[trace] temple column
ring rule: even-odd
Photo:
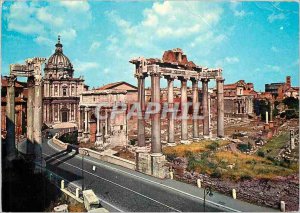
[[[82,126],[83,119],[82,121],[83,117],[83,110],[81,106],[79,106],[79,111],[78,116],[79,114],[78,125],[78,137],[80,138],[82,137],[83,129],[83,124]]]
[[[16,158],[15,136],[15,80],[16,80],[15,76],[11,75],[8,78],[7,96],[6,115],[6,128],[7,132],[6,143],[7,159],[9,162]]]
[[[96,135],[96,141],[99,142],[101,141],[100,125],[100,117],[99,119],[100,115],[100,112],[98,111],[99,112],[95,112],[97,116],[96,117],[97,132]],[[95,110],[99,110],[101,109],[98,109],[96,106]]]
[[[187,96],[187,79],[185,78],[181,78],[181,114],[182,119],[181,122],[181,143],[187,143],[188,141],[188,125],[187,121],[188,113]]]
[[[172,109],[172,112],[169,112],[168,115],[168,145],[172,146],[175,145],[174,128],[174,111],[173,113],[174,107],[174,77],[169,76],[168,78],[167,76],[168,86],[168,106],[169,110]]]
[[[162,148],[161,147],[161,136],[160,109],[158,110],[160,111],[152,115],[151,124],[151,147],[152,155],[161,155]],[[160,74],[156,72],[150,74],[151,76],[151,97],[152,103],[160,104]]]
[[[36,171],[41,172],[42,166],[42,136],[43,112],[42,101],[43,97],[42,84],[42,78],[41,74],[36,74],[35,77],[35,83],[34,94],[35,92],[34,99],[34,113],[33,111],[34,117],[34,121],[33,125],[34,133],[34,144],[35,142],[34,149],[35,157]]]
[[[192,79],[192,87],[193,105],[193,138],[194,140],[198,140],[199,138],[199,126],[198,119],[194,117],[198,116],[199,105],[198,90],[198,80],[196,79]],[[194,113],[198,112],[197,113],[197,114]],[[197,105],[198,103],[198,107]]]
[[[85,126],[84,137],[87,138],[89,138],[89,129],[88,124],[89,126],[89,109],[90,111],[89,107],[85,107],[85,124],[84,122]]]
[[[202,99],[203,117],[203,136],[207,138],[209,137],[209,122],[208,105],[208,85],[209,79],[201,79],[202,83]]]
[[[216,78],[217,84],[217,137],[223,138],[224,136],[224,96],[223,92],[224,84],[224,79],[222,78],[218,78],[217,80]]]
[[[33,132],[34,116],[33,111],[34,113],[33,107],[34,109],[34,93],[35,95],[34,88],[34,78],[32,77],[28,77],[27,84],[28,88],[28,92],[27,109],[27,149],[27,154],[34,154],[34,141]]]
[[[145,104],[145,76],[143,75],[136,75],[136,76],[138,80],[138,99],[139,107],[141,111],[142,116],[138,116],[138,146],[141,147],[145,146],[145,126],[144,122]]]

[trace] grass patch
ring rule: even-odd
[[[287,143],[285,142],[289,141],[289,133],[282,133],[281,135],[274,137],[267,142],[263,147],[259,149],[260,152],[264,152],[266,157],[271,157],[273,158],[277,156],[281,148],[282,149]]]
[[[187,157],[188,154],[189,156],[189,152],[192,153],[199,153],[211,150],[221,146],[224,146],[230,143],[229,141],[223,141],[225,140],[216,141],[204,140],[196,143],[186,144],[182,144],[172,147],[166,147],[163,149],[163,153],[168,156],[172,156],[172,158],[177,157]]]

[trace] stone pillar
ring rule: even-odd
[[[145,146],[145,125],[144,121],[145,105],[145,76],[142,74],[138,75],[136,75],[136,76],[138,80],[138,100],[140,109],[142,113],[142,117],[138,116],[138,146],[141,147]]]
[[[295,140],[294,131],[292,128],[290,131],[290,149],[293,150],[295,149]]]
[[[34,140],[35,144],[34,147],[36,170],[37,172],[41,172],[42,166],[42,130],[43,118],[42,101],[43,97],[42,84],[42,78],[41,74],[37,74],[34,78],[35,78],[34,99],[34,121],[33,125],[34,133]]]
[[[27,154],[34,154],[34,139],[33,134],[34,128],[33,130],[34,118],[34,99],[35,95],[34,86],[34,77],[28,77],[27,83],[28,89],[27,111],[27,150]]]
[[[274,101],[270,102],[270,122],[273,122],[273,114],[274,106],[274,102],[272,102]]]
[[[7,132],[6,145],[7,159],[9,162],[16,158],[15,136],[15,80],[16,80],[15,76],[11,75],[8,78],[7,96],[6,115],[6,128]]]
[[[79,112],[78,116],[79,114],[78,118],[79,116],[78,121],[78,137],[80,138],[82,137],[83,129],[83,124],[82,126],[83,120],[83,109],[80,105],[79,107]]]
[[[195,115],[193,115],[193,139],[196,140],[200,139],[199,138],[199,126],[198,119],[194,117],[197,115],[198,118],[199,109],[199,105],[198,90],[198,80],[196,79],[192,79],[192,88],[193,104],[193,114],[197,111],[197,114]],[[198,103],[198,109],[195,108]]]
[[[201,79],[202,83],[202,100],[203,118],[203,136],[206,138],[210,137],[209,136],[209,122],[208,105],[208,85],[209,79]]]
[[[96,136],[96,140],[97,142],[101,141],[100,125],[100,117],[99,119],[100,115],[100,112],[98,111],[99,112],[95,112],[96,116],[96,122],[97,128],[96,126],[97,131]],[[101,109],[98,109],[96,106],[95,110],[99,110]]]
[[[157,154],[161,155],[161,136],[160,109],[159,112],[152,115],[151,124],[151,148],[152,154]],[[160,74],[158,73],[151,73],[151,99],[153,103],[161,104],[160,103]]]
[[[175,145],[174,130],[174,114],[173,112],[169,112],[168,115],[168,145],[172,146]],[[174,77],[167,77],[168,85],[168,108],[173,110],[174,108],[174,87]]]
[[[187,79],[183,78],[179,80],[181,80],[181,118],[182,116],[181,125],[181,143],[188,143],[188,126],[187,119],[188,113],[187,96]]]
[[[85,107],[85,124],[84,122],[85,126],[84,137],[87,138],[89,138],[89,109],[90,111],[89,107]]]
[[[269,123],[268,118],[268,111],[266,111],[266,117],[265,121],[266,119],[266,124],[268,124]]]
[[[217,80],[216,78],[217,84],[217,137],[223,138],[224,136],[224,96],[223,92],[224,84],[224,79],[220,78],[218,78]]]

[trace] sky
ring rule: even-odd
[[[135,85],[137,81],[134,77],[134,66],[128,62],[132,58],[142,56],[156,58],[161,58],[165,50],[181,48],[190,60],[200,66],[211,68],[222,68],[226,84],[233,83],[241,79],[254,83],[255,91],[264,91],[264,84],[274,82],[284,82],[287,75],[292,76],[292,85],[299,87],[299,4],[295,2],[236,2],[232,1],[222,2],[188,1],[149,1],[145,2],[137,1],[120,2],[108,1],[20,1],[16,2],[3,2],[2,7],[2,27],[1,52],[2,56],[1,73],[6,76],[9,72],[9,64],[16,63],[24,63],[25,58],[36,57],[49,57],[54,51],[58,35],[60,35],[64,53],[71,61],[74,67],[76,77],[83,76],[87,85],[91,88],[118,81],[126,81]],[[162,87],[166,86],[166,79],[161,79]],[[150,86],[150,79],[146,79],[146,86]],[[174,86],[180,86],[180,82],[176,81]],[[214,82],[210,82],[210,87],[214,86]]]

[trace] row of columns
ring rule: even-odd
[[[138,146],[142,147],[145,146],[145,126],[144,122],[145,106],[145,79],[146,75],[140,74],[136,74],[138,81],[138,99],[140,108],[142,111],[142,117],[139,117],[138,124]],[[224,137],[224,105],[223,90],[224,78],[217,78],[217,94],[218,102],[217,137]],[[160,118],[160,112],[158,112],[152,116],[151,125],[151,133],[152,153],[161,153],[161,141]],[[202,96],[203,118],[203,133],[204,137],[209,137],[209,119],[208,86],[209,79],[201,79],[202,83]],[[151,78],[151,101],[155,103],[160,103],[160,73],[154,73],[156,72],[150,74]],[[187,81],[189,78],[182,77],[178,79],[181,80],[181,110],[182,114],[187,114],[188,108],[186,104],[187,102]],[[175,76],[164,76],[168,81],[168,104],[169,108],[173,109],[174,103],[173,89]],[[168,145],[175,145],[174,132],[174,116],[168,116]],[[193,110],[198,107],[199,110],[198,89],[198,79],[192,79]],[[182,119],[181,124],[181,142],[184,143],[188,141],[188,123],[187,119]],[[198,119],[193,119],[193,139],[199,139],[199,126]]]
[[[78,131],[79,135],[78,135],[80,139],[84,138],[88,139],[90,134],[90,128],[89,123],[91,122],[90,117],[90,113],[92,109],[91,107],[85,106],[80,106],[79,113],[79,120]],[[109,123],[110,118],[107,110],[105,110],[105,116],[106,118],[104,124],[104,131],[99,127],[103,125],[97,115],[96,116],[96,141],[99,142],[105,142],[100,138],[104,136],[104,138],[108,135]],[[96,112],[95,112],[96,114],[98,113]]]

